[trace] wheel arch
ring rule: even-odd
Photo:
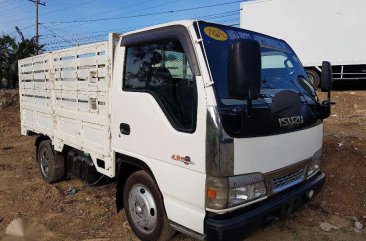
[[[38,148],[41,142],[47,140],[51,140],[50,137],[46,136],[47,135],[40,134],[35,140],[35,160],[38,161],[38,153],[39,149],[38,151],[39,148]]]
[[[316,66],[311,66],[307,67],[304,67],[304,68],[306,71],[309,70],[315,71],[320,77],[321,73],[321,68]]]
[[[129,176],[138,171],[143,170],[150,174],[154,181],[157,183],[153,173],[149,166],[143,161],[137,158],[132,157],[124,154],[116,153],[116,190],[117,188],[116,197],[116,204],[117,212],[118,212],[124,208],[123,197],[124,191],[124,187],[126,183]]]

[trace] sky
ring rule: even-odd
[[[240,1],[230,0],[37,0],[47,5],[39,5],[39,42],[46,45],[46,50],[53,50],[80,44],[107,40],[109,32],[114,32],[121,33],[140,28],[156,24],[172,21],[186,19],[202,19],[208,21],[232,25],[239,25],[239,17]],[[28,0],[0,0],[0,34],[9,34],[17,37],[15,26],[18,26],[22,31],[25,37],[29,38],[35,35],[35,3]]]

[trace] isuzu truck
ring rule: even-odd
[[[295,0],[258,0],[254,1],[246,1],[241,4],[240,11],[240,27],[261,32],[279,38],[284,39],[291,45],[298,55],[304,66],[310,79],[315,86],[319,86],[322,69],[321,67],[323,59],[326,59],[332,63],[334,80],[366,80],[366,45],[364,40],[366,37],[366,22],[363,18],[366,7],[366,1],[362,0]]]
[[[237,240],[247,235],[257,226],[292,212],[300,205],[309,202],[321,189],[325,181],[325,176],[320,169],[322,152],[323,120],[330,115],[331,98],[320,101],[295,53],[289,45],[282,40],[247,30],[200,21],[186,20],[155,26],[119,35],[111,33],[108,41],[49,52],[19,61],[21,131],[22,135],[37,135],[35,148],[41,176],[48,184],[76,176],[92,186],[105,177],[116,181],[116,207],[118,211],[124,209],[131,228],[141,240],[168,240],[176,230],[202,240]],[[324,62],[322,90],[331,91],[331,71],[329,62]]]

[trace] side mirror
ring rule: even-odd
[[[322,103],[323,106],[327,106],[330,108],[330,106],[335,104],[336,103],[331,100],[331,93],[333,82],[332,71],[332,67],[329,61],[323,61],[322,65],[321,82],[321,91],[324,92],[328,92],[327,96],[327,100],[324,100]],[[330,109],[329,110],[329,115],[330,113]]]
[[[260,91],[261,75],[261,53],[260,46],[258,42],[253,40],[241,40],[231,44],[229,48],[228,58],[227,75],[227,81],[229,98],[243,100],[253,100],[258,99]]]
[[[332,73],[332,67],[330,62],[325,61],[324,60],[322,64],[321,81],[321,91],[324,92],[330,92],[332,89],[333,80]]]

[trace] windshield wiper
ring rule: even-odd
[[[314,101],[315,105],[316,105],[318,109],[319,107],[320,109],[321,105],[317,99],[313,96],[307,93],[305,90],[302,92],[293,80],[290,80],[290,81],[298,91],[299,93],[299,95],[307,96],[308,97],[312,100]],[[307,98],[304,98],[306,103],[311,111],[314,117],[318,118],[318,112],[313,109],[310,105],[306,99]],[[297,78],[304,78],[304,76],[300,75],[298,75]]]
[[[316,97],[311,95],[305,90],[301,91],[299,87],[297,85],[293,80],[290,80],[290,81],[292,84],[298,91],[300,95],[309,97],[311,100],[315,102],[315,104],[318,104],[319,102],[317,98],[314,98]],[[300,75],[298,75],[297,78],[298,79],[303,78],[301,79],[305,79],[304,76]],[[309,104],[307,100],[305,99],[307,98],[304,98],[307,104]]]

